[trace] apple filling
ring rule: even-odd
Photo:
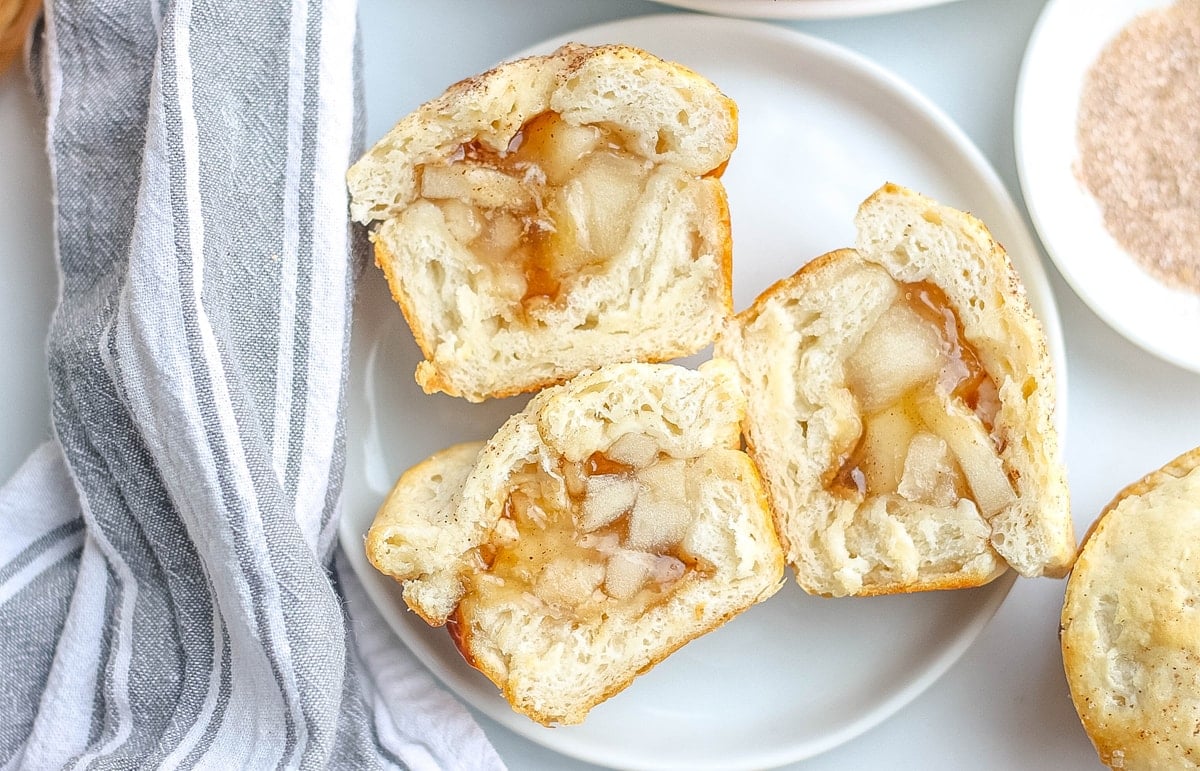
[[[561,617],[579,620],[605,615],[617,605],[638,615],[664,600],[688,572],[707,572],[702,560],[687,553],[683,543],[693,524],[694,510],[687,502],[688,461],[661,453],[652,439],[640,434],[626,434],[604,453],[596,453],[581,463],[561,461],[561,477],[543,474],[533,463],[514,476],[514,485],[488,544],[480,548],[467,595],[481,604],[519,599]]]
[[[474,141],[464,144],[444,163],[418,166],[419,194],[440,208],[449,234],[489,266],[494,290],[527,316],[560,301],[578,275],[599,272],[607,260],[620,252],[626,243],[635,210],[653,166],[651,162],[625,150],[617,133],[598,125],[572,125],[550,110],[527,121],[502,153]]]
[[[910,502],[941,507],[954,506],[959,499],[971,499],[986,519],[1008,506],[1017,498],[1000,458],[1001,446],[993,428],[1000,405],[996,385],[963,335],[959,321],[941,289],[929,283],[902,284],[897,298],[866,334],[845,365],[846,384],[859,405],[863,431],[834,475],[831,487],[843,496],[859,500],[893,493]]]

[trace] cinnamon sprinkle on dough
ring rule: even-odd
[[[1178,0],[1174,5],[1138,16],[1109,43],[1089,70],[1084,82],[1077,123],[1078,160],[1076,173],[1100,206],[1106,227],[1116,241],[1150,273],[1171,286],[1200,293],[1200,0]]]

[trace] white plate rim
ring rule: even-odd
[[[663,14],[635,17],[578,29],[514,54],[513,57],[550,49],[566,41],[601,42],[616,40],[633,29],[653,30],[656,25],[669,25],[677,31],[682,25],[699,39],[706,35],[740,32],[751,38],[764,36],[789,44],[806,55],[824,58],[888,91],[898,101],[935,126],[952,151],[963,159],[982,191],[1001,216],[988,224],[1005,231],[1010,253],[1027,255],[1032,262],[1017,265],[1032,299],[1041,298],[1040,312],[1057,374],[1059,409],[1055,417],[1060,430],[1065,432],[1066,363],[1057,310],[1033,240],[1014,202],[988,161],[960,129],[935,105],[897,76],[852,51],[804,33],[760,22],[698,15]],[[394,583],[372,569],[362,552],[363,529],[349,511],[344,511],[338,535],[372,602],[380,609],[388,623],[424,664],[463,699],[515,733],[568,756],[603,765],[637,768],[676,768],[672,763],[580,750],[565,732],[548,731],[506,708],[473,701],[470,694],[479,687],[477,675],[462,664],[441,669],[436,662],[447,653],[445,643],[431,647],[422,629],[408,623]],[[995,583],[984,608],[952,643],[906,688],[885,698],[854,723],[802,747],[790,746],[755,751],[737,759],[717,758],[711,768],[773,767],[817,755],[862,734],[899,710],[941,677],[973,643],[1004,600],[1016,576],[1011,571]]]
[[[654,0],[660,3],[686,9],[733,17],[768,19],[836,19],[878,15],[946,4],[958,0]]]
[[[1172,0],[1050,0],[1041,12],[1023,55],[1014,101],[1014,148],[1019,182],[1032,224],[1059,273],[1080,299],[1109,326],[1142,349],[1183,368],[1200,373],[1200,295],[1169,287],[1141,269],[1106,230],[1099,207],[1073,172],[1078,152],[1075,140],[1076,115],[1085,73],[1107,42],[1139,13],[1171,4]]]

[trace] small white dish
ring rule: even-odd
[[[1170,5],[1172,0],[1052,0],[1045,7],[1032,34],[1023,61],[1015,102],[1014,133],[1018,173],[1025,201],[1038,235],[1066,281],[1092,310],[1122,335],[1151,353],[1187,369],[1200,372],[1200,294],[1170,287],[1150,275],[1116,242],[1105,227],[1098,204],[1075,175],[1075,164],[1079,155],[1076,142],[1077,112],[1085,75],[1108,42],[1141,13]]]
[[[771,767],[810,757],[851,739],[890,716],[936,681],[974,641],[1007,595],[1013,574],[979,589],[863,599],[829,600],[806,596],[792,579],[776,596],[685,647],[594,710],[583,725],[547,729],[512,711],[493,685],[464,662],[443,629],[431,629],[405,607],[397,584],[369,566],[363,552],[363,537],[382,499],[401,472],[433,452],[456,442],[487,437],[525,401],[519,398],[474,405],[450,397],[424,395],[412,380],[419,352],[380,275],[372,269],[364,278],[356,308],[348,402],[347,461],[340,539],[374,603],[415,655],[464,700],[518,734],[568,755],[603,765],[633,769],[726,769]],[[740,105],[740,141],[725,175],[733,224],[735,305],[741,309],[770,284],[823,252],[854,243],[853,217],[858,204],[886,180],[901,183],[979,216],[1007,247],[1043,323],[1059,376],[1059,418],[1065,415],[1065,363],[1059,319],[1034,240],[996,174],[962,132],[934,106],[895,76],[841,47],[774,25],[712,16],[672,14],[629,19],[575,31],[515,55],[549,51],[563,42],[623,42],[683,63],[710,78]],[[373,103],[368,92],[368,110],[402,117],[393,105]]]
[[[725,16],[766,19],[823,19],[844,18],[883,14],[954,2],[956,0],[655,0],[660,3]]]

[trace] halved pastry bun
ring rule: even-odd
[[[1064,666],[1073,703],[1101,761],[1112,768],[1133,769],[1197,768],[1200,754],[1200,563],[1195,544],[1200,543],[1200,446],[1122,490],[1100,514],[1086,538],[1067,584],[1061,619],[1061,641]]]
[[[709,81],[685,68],[631,47],[568,45],[548,55],[513,61],[458,84],[403,119],[348,171],[352,218],[364,224],[372,222],[376,258],[425,358],[415,376],[426,392],[443,392],[476,401],[534,390],[613,361],[662,361],[696,352],[710,343],[732,311],[729,214],[720,175],[737,141],[736,106]]]
[[[749,399],[746,430],[748,448],[766,481],[780,532],[799,583],[808,592],[827,596],[866,595],[975,586],[991,581],[1011,566],[1025,576],[1066,574],[1076,550],[1054,415],[1056,387],[1044,335],[1006,253],[977,219],[890,183],[873,194],[857,211],[857,247],[824,255],[768,289],[734,320],[718,342],[715,353],[735,361]]]
[[[544,724],[581,722],[592,707],[616,693],[671,652],[776,592],[783,582],[783,555],[756,467],[740,448],[739,427],[745,404],[730,364],[713,360],[696,371],[669,364],[624,363],[605,366],[538,394],[481,449],[475,443],[448,449],[404,474],[381,508],[367,538],[367,553],[374,566],[404,583],[405,602],[432,625],[448,622],[454,638],[467,661],[490,677],[515,709]]]

